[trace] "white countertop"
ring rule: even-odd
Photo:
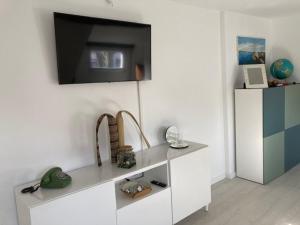
[[[168,144],[159,145],[142,151],[136,152],[136,157],[137,165],[129,169],[118,168],[116,164],[113,164],[109,161],[103,162],[102,168],[96,165],[92,165],[75,170],[67,173],[72,177],[72,181],[71,185],[63,189],[43,189],[41,188],[36,192],[32,194],[22,194],[21,191],[24,188],[32,185],[38,183],[38,181],[22,185],[16,188],[15,192],[18,199],[26,203],[30,207],[32,207],[61,197],[67,195],[110,181],[119,181],[131,176],[135,175],[167,163],[171,160],[192,152],[200,150],[207,147],[207,145],[191,142],[186,142],[190,145],[188,148],[179,150],[170,148]]]

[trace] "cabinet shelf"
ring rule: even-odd
[[[164,188],[154,185],[151,185],[152,191],[148,194],[144,196],[137,198],[131,198],[121,191],[119,186],[117,183],[116,188],[116,196],[117,210],[118,210],[122,208],[135,203],[141,200],[143,200],[148,197],[156,194],[160,192],[169,188],[169,186],[168,186]]]
[[[136,198],[135,199],[131,198],[121,191],[120,185],[122,181],[123,180],[115,182],[116,201],[117,209],[120,209],[136,202],[144,199],[159,192],[168,188],[169,188],[168,169],[168,165],[166,164],[162,164],[164,165],[161,165],[143,172],[139,178],[134,177],[125,177],[128,179],[138,181],[144,181],[149,183],[149,185],[152,180],[157,180],[166,184],[168,186],[164,188],[151,184],[152,191],[148,194],[147,195]]]

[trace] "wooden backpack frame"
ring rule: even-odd
[[[100,126],[105,117],[106,119],[107,117],[108,123],[110,140],[111,156],[111,162],[116,164],[117,160],[117,156],[120,148],[124,146],[125,146],[124,127],[124,122],[122,114],[127,114],[134,122],[138,128],[142,137],[148,148],[150,148],[150,145],[141,128],[138,122],[134,116],[129,112],[124,110],[117,112],[116,118],[110,114],[105,113],[98,118],[96,128],[96,139],[97,157],[98,167],[102,166],[102,162],[100,153],[99,140],[98,134]]]

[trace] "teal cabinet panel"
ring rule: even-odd
[[[295,166],[300,162],[300,125],[296,126],[286,130],[285,133],[285,171],[287,171],[289,170]]]
[[[266,184],[285,173],[285,169],[285,159],[284,161],[285,153],[285,149],[284,151],[285,145],[285,136],[284,131],[273,135],[269,137],[264,138],[264,183]]]
[[[285,127],[285,118],[284,114],[285,106],[285,89],[282,87],[278,88],[274,88],[264,89],[263,94],[263,133],[264,137],[267,137],[277,133],[280,132],[284,131]]]
[[[287,129],[295,126],[300,125],[300,85],[293,85],[285,87],[285,128]]]

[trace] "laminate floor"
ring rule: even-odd
[[[267,185],[262,185],[241,179],[237,178],[230,180],[225,180],[212,186],[212,202],[207,213],[202,209],[176,225],[300,225],[300,165]]]

